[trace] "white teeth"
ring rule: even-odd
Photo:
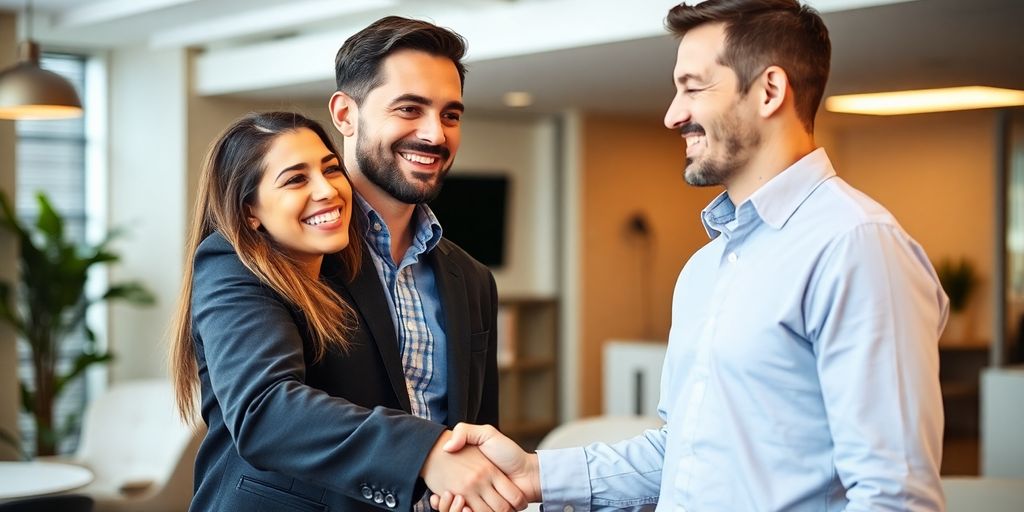
[[[688,148],[691,147],[704,140],[704,136],[693,135],[695,136],[690,136],[686,137],[686,143]]]
[[[401,156],[407,160],[416,163],[427,165],[433,164],[437,159],[436,157],[429,157],[415,154],[407,153],[400,153]]]
[[[340,210],[333,210],[333,211],[317,215],[316,215],[302,221],[308,225],[315,226],[321,224],[334,221],[340,218]]]

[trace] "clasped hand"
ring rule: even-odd
[[[527,503],[540,500],[539,464],[536,455],[526,453],[514,442],[489,425],[475,425],[460,423],[450,432],[446,432],[435,445],[424,467],[424,477],[429,488],[435,492],[430,499],[432,508],[445,512],[502,512],[512,510],[523,510]],[[435,477],[433,483],[428,473],[436,454],[439,463],[441,453],[452,458],[461,457],[462,465],[452,465],[443,475],[444,481]]]

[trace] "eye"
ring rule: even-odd
[[[420,110],[418,106],[409,105],[407,106],[401,106],[395,109],[404,117],[413,117],[419,114]]]
[[[329,175],[342,174],[342,169],[340,165],[331,165],[324,169],[323,172],[324,175]]]
[[[453,111],[451,112],[446,112],[442,114],[442,118],[447,124],[452,125],[456,125],[461,122],[462,112]]]
[[[303,174],[297,173],[288,178],[284,183],[284,187],[285,186],[301,185],[307,181],[307,177]]]

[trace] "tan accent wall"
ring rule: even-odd
[[[967,315],[973,323],[975,336],[981,341],[991,341],[993,319],[992,286],[996,234],[994,228],[996,118],[993,110],[986,110],[890,117],[841,119],[829,128],[834,134],[833,162],[840,176],[882,204],[893,213],[908,233],[921,244],[934,263],[946,258],[968,257],[980,274],[981,282],[968,303]]]
[[[608,339],[668,339],[672,292],[678,272],[692,253],[708,241],[697,214],[721,189],[694,189],[682,181],[683,146],[677,135],[661,126],[660,120],[587,115],[583,124],[582,167],[581,329],[579,390],[580,417],[602,413],[602,349]],[[936,263],[940,258],[967,256],[974,263],[983,281],[970,302],[976,335],[983,340],[990,339],[993,310],[991,296],[994,242],[995,117],[991,110],[883,118],[822,116],[818,121],[817,142],[826,148],[840,176],[887,207]],[[641,251],[637,240],[626,233],[625,223],[634,211],[645,211],[655,234],[649,303],[651,328],[646,328],[641,302],[640,265]]]
[[[0,325],[0,428],[9,433],[18,432],[17,418],[20,407],[20,400],[18,392],[16,339],[12,331],[4,325]],[[14,202],[15,178],[15,137],[14,122],[0,120],[0,188],[10,200]],[[0,69],[4,69],[16,62],[16,16],[12,13],[0,12]],[[5,231],[0,233],[0,280],[13,284],[16,279],[16,255],[15,238]],[[9,460],[17,458],[15,451],[0,441],[0,460]]]
[[[721,189],[689,187],[683,180],[684,144],[677,133],[664,128],[659,118],[629,118],[607,115],[586,115],[583,122],[581,179],[582,185],[581,311],[580,378],[580,417],[600,414],[602,410],[602,351],[605,342],[611,339],[649,339],[667,341],[671,312],[672,291],[679,272],[691,254],[708,241],[698,214]],[[650,255],[645,257],[644,241],[628,231],[627,222],[637,212],[645,213],[651,229]],[[644,285],[644,268],[649,266],[648,285]]]

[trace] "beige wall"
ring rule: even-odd
[[[0,428],[9,433],[18,433],[17,418],[20,401],[18,391],[16,339],[12,331],[4,325],[0,325]],[[13,203],[15,186],[15,135],[13,121],[0,121],[0,189]],[[0,70],[14,63],[16,39],[15,17],[12,13],[0,12]],[[16,250],[14,237],[3,231],[0,235],[0,281],[14,284],[16,277]],[[0,441],[0,460],[8,460],[16,458],[15,452],[5,444]]]
[[[994,229],[996,117],[990,110],[878,118],[824,121],[832,135],[832,147],[828,148],[840,176],[884,205],[894,214],[909,234],[921,244],[933,262],[948,258],[966,257],[973,262],[981,277],[979,289],[973,293],[968,306],[968,314],[973,316],[975,334],[981,340],[990,341],[993,321],[992,288],[995,236]]]
[[[691,254],[709,240],[699,220],[699,212],[720,190],[716,188],[700,189],[686,185],[682,178],[684,146],[677,134],[664,128],[659,117],[627,119],[619,116],[586,115],[583,122],[581,176],[582,190],[581,285],[581,341],[579,351],[579,416],[600,414],[602,398],[601,381],[603,344],[609,339],[642,339],[667,340],[671,311],[671,295],[678,273]],[[653,236],[649,290],[642,286],[643,244],[626,231],[627,220],[638,210],[647,216]],[[649,304],[648,317],[642,308]]]
[[[697,214],[720,189],[696,189],[685,184],[680,175],[684,148],[676,135],[662,127],[659,119],[626,119],[619,117],[586,116],[583,126],[582,160],[581,329],[579,395],[581,417],[602,412],[602,347],[608,339],[666,339],[670,321],[671,292],[679,271],[690,255],[708,240]],[[983,340],[991,336],[991,282],[993,259],[995,118],[991,111],[982,111],[885,118],[822,117],[819,121],[817,142],[827,149],[839,175],[889,208],[935,262],[944,257],[966,256],[975,262],[983,283],[972,299],[976,331]],[[655,233],[651,299],[652,330],[645,329],[641,300],[639,244],[624,233],[626,219],[637,210],[646,212]]]

